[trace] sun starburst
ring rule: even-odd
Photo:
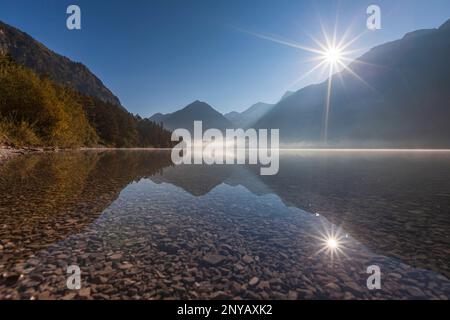
[[[346,253],[349,239],[347,234],[344,234],[340,228],[336,228],[334,225],[327,223],[321,218],[321,228],[316,231],[316,234],[312,235],[312,238],[318,242],[318,250],[313,254],[315,255],[324,254],[329,257],[331,263],[333,263],[335,258],[339,259],[342,257],[348,257]]]
[[[323,57],[330,65],[334,65],[337,63],[341,63],[342,57],[342,53],[340,49],[335,47],[331,47],[327,49],[328,50],[324,53]]]
[[[322,41],[310,35],[309,36],[317,46],[311,47],[303,45],[292,40],[286,39],[272,35],[267,35],[241,30],[240,31],[250,34],[256,37],[300,50],[306,51],[311,53],[315,56],[311,60],[319,62],[293,82],[287,89],[288,90],[295,85],[309,76],[313,73],[321,70],[327,74],[327,88],[325,100],[323,134],[324,142],[327,143],[328,139],[328,127],[334,74],[341,71],[344,71],[356,78],[368,86],[368,85],[349,65],[352,61],[358,64],[358,61],[351,59],[352,55],[363,49],[349,49],[366,31],[358,35],[351,39],[348,39],[349,33],[349,28],[345,31],[340,39],[338,39],[337,32],[337,26],[335,26],[331,36],[326,31],[321,22],[322,36]]]

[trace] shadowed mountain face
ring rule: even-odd
[[[25,33],[0,21],[0,53],[9,53],[15,61],[31,69],[39,75],[44,76],[48,76],[58,84],[69,87],[81,93],[98,98],[102,101],[116,105],[121,106],[119,99],[84,65],[73,61],[52,51]]]
[[[438,29],[416,31],[408,34],[402,39],[376,47],[351,64],[350,67],[363,81],[346,71],[334,75],[330,108],[328,139],[329,144],[340,146],[375,147],[383,146],[400,147],[450,147],[450,128],[447,123],[450,115],[450,20]],[[327,82],[304,88],[282,100],[256,124],[256,128],[279,128],[282,142],[319,144],[323,140],[325,105],[327,93]]]
[[[200,101],[196,101],[176,112],[164,115],[157,113],[149,119],[158,123],[163,123],[164,129],[173,130],[180,128],[186,129],[192,132],[193,130],[193,125],[194,121],[203,121],[203,129],[216,128],[222,130],[235,127],[230,121],[221,114],[206,103]]]

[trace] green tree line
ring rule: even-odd
[[[108,103],[96,98],[84,95],[69,88],[58,85],[47,77],[40,77],[31,70],[14,62],[10,56],[2,54],[0,58],[0,142],[5,141],[17,146],[50,146],[68,148],[87,146],[128,147],[171,147],[171,133],[158,124],[130,113],[120,106]]]

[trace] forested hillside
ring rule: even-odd
[[[7,142],[16,146],[43,146],[66,147],[94,146],[123,147],[170,147],[170,132],[149,120],[140,118],[129,113],[120,106],[77,92],[72,89],[57,84],[51,79],[47,77],[40,77],[30,69],[15,62],[11,56],[2,54],[0,58],[0,142]]]

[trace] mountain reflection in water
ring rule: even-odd
[[[58,298],[62,297],[123,298],[317,298],[449,298],[450,190],[450,154],[285,152],[281,154],[279,175],[261,177],[257,166],[172,166],[169,151],[88,151],[30,155],[14,159],[0,167],[0,273],[0,298]],[[343,252],[332,260],[327,251],[317,254],[323,244],[318,237],[332,229],[349,235],[342,245]],[[66,266],[77,263],[83,271],[84,291],[75,293],[65,288]],[[383,273],[382,291],[369,291],[366,286],[366,268],[372,264],[380,265]]]

